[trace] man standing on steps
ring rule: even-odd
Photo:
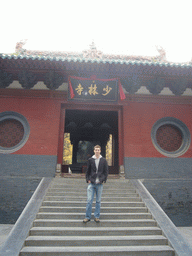
[[[95,155],[88,159],[86,176],[86,180],[88,184],[87,191],[87,199],[86,214],[85,218],[82,222],[86,223],[91,220],[92,206],[93,201],[95,192],[96,194],[96,202],[95,206],[94,219],[96,223],[100,222],[99,217],[100,217],[100,213],[101,199],[103,187],[103,182],[105,183],[107,179],[108,173],[108,166],[107,162],[105,158],[101,156],[101,148],[98,144],[94,147],[94,151]]]

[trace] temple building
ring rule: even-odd
[[[0,186],[1,190],[0,201],[0,217],[4,223],[14,223],[39,183],[42,177],[54,177],[59,168],[62,174],[70,171],[74,173],[84,173],[86,169],[86,161],[93,153],[94,144],[100,144],[102,148],[102,154],[109,160],[109,173],[117,175],[123,171],[126,179],[140,179],[149,191],[176,225],[192,225],[192,148],[191,144],[192,122],[192,63],[174,63],[166,61],[166,55],[164,49],[158,49],[159,54],[153,57],[112,55],[108,55],[98,51],[93,43],[88,50],[81,53],[33,51],[25,49],[25,42],[21,42],[17,44],[15,54],[0,54]],[[70,143],[71,151],[70,162],[65,155],[65,139]]]

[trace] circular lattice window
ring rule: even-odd
[[[153,143],[156,149],[161,153],[166,156],[172,157],[176,157],[181,155],[185,153],[188,149],[190,144],[190,133],[187,127],[184,123],[177,119],[175,118],[168,117],[160,119],[156,122],[152,129],[152,131],[151,135]]]
[[[0,153],[11,153],[16,151],[22,147],[26,142],[28,138],[29,134],[29,125],[25,117],[17,113],[13,112],[2,112],[4,113],[0,113]]]

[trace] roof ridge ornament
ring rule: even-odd
[[[95,45],[94,41],[92,41],[92,43],[90,45],[90,49],[88,50],[84,50],[83,53],[83,58],[100,58],[100,60],[103,56],[103,53],[100,51],[98,51]]]
[[[96,47],[94,41],[92,41],[92,43],[90,45],[90,49],[92,50],[96,50]]]
[[[159,56],[156,57],[156,59],[160,61],[164,61],[165,63],[166,59],[166,53],[165,49],[161,46],[156,46],[157,51],[159,52]]]
[[[25,53],[26,49],[22,47],[27,43],[28,39],[24,39],[16,43],[15,52],[18,53]]]

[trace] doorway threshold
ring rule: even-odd
[[[85,179],[86,177],[85,178],[85,173],[56,173],[55,176],[57,178],[74,178],[81,179],[79,178]],[[118,174],[109,174],[108,177],[108,179],[121,179],[125,177],[122,177]]]

